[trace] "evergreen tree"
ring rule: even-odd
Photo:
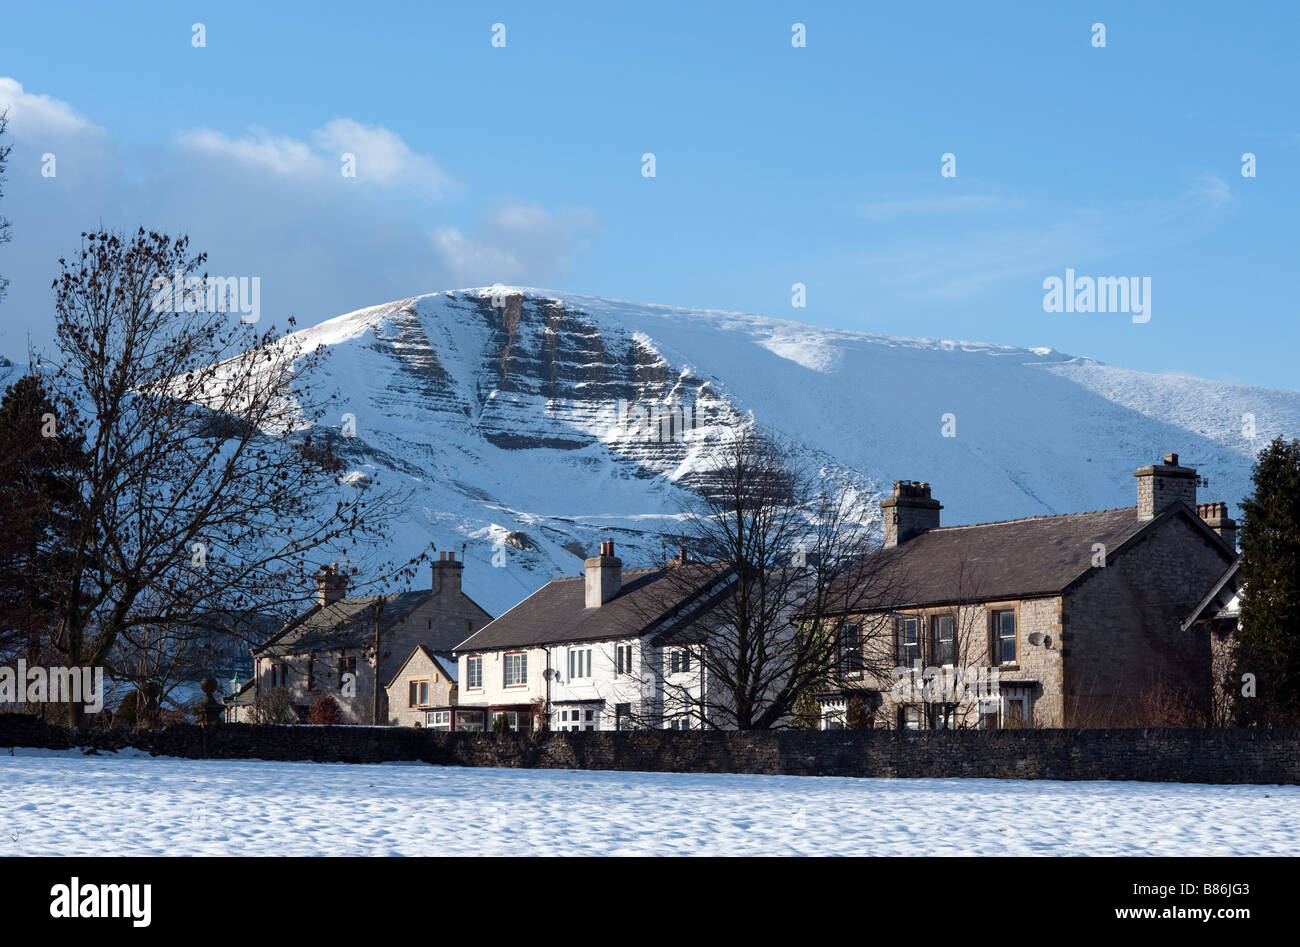
[[[0,454],[0,648],[9,655],[20,653],[30,661],[40,660],[51,628],[59,618],[58,586],[47,580],[66,571],[72,536],[82,515],[78,483],[85,457],[83,437],[75,410],[51,397],[39,375],[26,375],[9,386],[0,401],[0,435],[6,448]]]
[[[1229,683],[1237,699],[1237,722],[1247,725],[1300,726],[1300,440],[1285,441],[1280,435],[1261,452],[1253,471],[1254,493],[1242,502],[1243,513],[1240,538],[1244,587],[1241,615],[1242,623],[1236,642],[1234,677]],[[1255,694],[1251,697],[1244,676],[1254,676]]]
[[[872,725],[872,716],[863,697],[855,695],[848,700],[846,710],[846,728],[854,730],[870,729]]]
[[[811,690],[804,690],[795,701],[791,717],[790,725],[791,729],[816,730],[821,729],[821,706]]]

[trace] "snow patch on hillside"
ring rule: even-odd
[[[1209,479],[1203,498],[1236,504],[1248,490],[1252,457],[1271,435],[1300,433],[1300,393],[1126,370],[1055,351],[959,340],[916,339],[825,328],[739,312],[679,308],[500,285],[415,296],[332,318],[290,337],[306,351],[323,344],[329,353],[315,393],[334,396],[337,413],[325,419],[353,470],[414,495],[395,528],[391,552],[406,557],[429,547],[465,550],[465,589],[496,615],[555,576],[577,574],[583,551],[613,538],[627,567],[649,566],[663,555],[663,532],[674,532],[710,446],[743,417],[787,439],[825,469],[827,478],[873,502],[898,478],[930,481],[947,525],[1126,506],[1135,503],[1134,470],[1174,450]],[[619,424],[619,399],[629,406],[692,407],[694,425],[673,444],[650,442]],[[1255,416],[1257,437],[1241,436],[1245,415]],[[356,423],[356,437],[342,438],[345,413]]]

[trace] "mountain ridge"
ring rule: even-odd
[[[1273,434],[1300,431],[1300,392],[1135,371],[1054,350],[969,341],[917,339],[828,328],[760,315],[636,303],[528,287],[496,285],[414,296],[340,315],[290,334],[308,349],[322,343],[331,351],[316,386],[337,396],[341,414],[352,414],[356,433],[345,437],[342,416],[323,421],[360,483],[376,476],[414,491],[416,498],[394,535],[395,551],[409,556],[432,543],[467,554],[466,590],[497,614],[551,578],[580,570],[575,551],[612,537],[629,567],[650,565],[662,555],[660,533],[671,533],[700,476],[703,456],[725,428],[747,417],[805,450],[839,486],[875,501],[894,479],[929,480],[950,524],[1131,506],[1135,492],[1132,470],[1175,450],[1211,482],[1202,498],[1238,503],[1248,488],[1252,456]],[[637,409],[676,405],[691,425],[679,439],[659,440],[634,424]],[[1256,437],[1243,437],[1243,415],[1255,415]]]

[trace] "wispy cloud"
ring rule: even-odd
[[[1000,203],[1002,199],[992,194],[971,195],[944,195],[912,198],[903,200],[889,199],[870,200],[856,206],[854,210],[865,219],[873,221],[884,221],[907,217],[940,214],[951,214],[992,207]]]
[[[396,188],[430,197],[440,197],[456,183],[431,157],[417,153],[397,134],[383,127],[364,125],[349,118],[337,118],[311,133],[310,142],[275,135],[256,127],[238,139],[207,127],[179,132],[176,140],[182,147],[197,153],[217,156],[286,177],[343,177],[344,170],[361,185]]]
[[[947,301],[964,300],[1008,281],[1059,272],[1063,267],[1088,265],[1165,248],[1194,238],[1217,225],[1236,201],[1228,182],[1218,175],[1204,174],[1191,177],[1177,193],[1150,199],[1089,206],[1060,206],[1018,198],[964,200],[960,197],[940,199],[924,198],[894,202],[900,210],[888,215],[883,207],[873,220],[887,222],[900,219],[904,213],[944,213],[941,220],[882,230],[878,236],[889,248],[867,256],[861,263],[883,284],[890,284],[900,291]]]

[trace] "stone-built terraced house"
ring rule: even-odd
[[[306,721],[309,706],[320,696],[329,695],[339,704],[345,724],[410,724],[424,720],[426,707],[448,703],[454,692],[452,648],[490,622],[492,617],[462,591],[462,562],[446,551],[431,565],[432,588],[379,596],[346,597],[346,577],[330,567],[317,576],[317,603],[253,650],[255,674],[241,694],[237,722],[250,722],[256,696],[277,688],[285,689],[300,719]],[[429,666],[421,664],[420,654],[428,654]]]
[[[885,545],[871,557],[871,580],[890,590],[874,607],[843,616],[839,671],[819,695],[823,727],[836,728],[869,713],[872,726],[893,728],[1054,727],[1195,723],[1208,722],[1215,688],[1210,631],[1186,620],[1236,560],[1235,527],[1224,503],[1197,504],[1198,474],[1169,453],[1162,463],[1138,468],[1135,507],[941,528],[940,507],[928,483],[895,482],[892,496],[882,501]]]

